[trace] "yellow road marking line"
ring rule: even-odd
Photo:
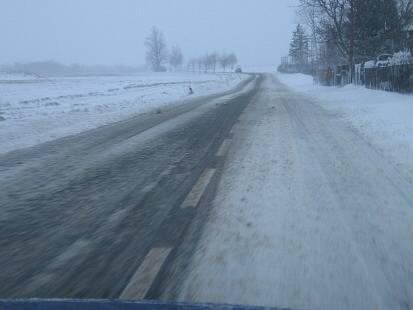
[[[183,208],[194,207],[192,208],[197,207],[198,204],[211,179],[214,176],[216,169],[206,169],[202,174],[192,189],[190,193],[189,193],[181,206]]]
[[[230,147],[231,143],[231,139],[225,139],[221,145],[217,153],[216,154],[217,157],[225,156],[227,153]]]
[[[153,248],[146,256],[144,260],[140,266],[131,279],[129,283],[123,291],[119,299],[143,299],[147,293],[165,261],[173,248]]]

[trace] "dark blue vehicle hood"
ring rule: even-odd
[[[112,300],[96,300],[82,299],[80,300],[66,299],[0,299],[0,310],[83,310],[159,310],[293,310],[291,309],[272,308],[235,305],[201,304],[182,303],[159,301],[144,301]]]

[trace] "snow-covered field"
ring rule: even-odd
[[[320,105],[324,108],[339,115],[344,119],[370,143],[383,152],[398,164],[402,170],[408,170],[413,174],[413,95],[408,95],[368,89],[361,86],[350,85],[340,88],[314,85],[312,77],[301,74],[277,74],[277,76],[284,84],[301,93],[312,98],[314,102]]]
[[[120,77],[79,77],[57,78],[39,78],[28,75],[0,73],[0,154],[80,132],[124,119],[135,115],[149,112],[178,102],[188,97],[188,86],[192,87],[196,96],[204,95],[229,89],[235,87],[246,75],[229,74],[161,73],[163,74],[145,73],[139,75]]]

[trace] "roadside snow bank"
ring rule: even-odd
[[[176,101],[188,97],[188,89],[190,85],[196,96],[219,92],[232,88],[248,76],[236,74],[213,74],[167,73],[159,74],[145,73],[140,75],[121,77],[100,77],[40,78],[19,74],[9,74],[1,73],[0,78],[0,154],[21,148],[27,147],[94,128],[176,103]]]
[[[413,173],[413,96],[368,89],[351,85],[342,88],[328,87],[314,85],[312,77],[301,74],[277,74],[277,77],[285,84],[296,91],[311,97],[317,104],[330,111],[338,114],[344,119],[370,143],[390,157],[398,164]]]

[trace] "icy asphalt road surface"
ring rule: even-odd
[[[297,309],[413,309],[413,186],[406,171],[400,171],[367,141],[334,114],[327,112],[306,97],[293,92],[268,75],[254,100],[248,105],[235,128],[232,147],[228,155],[209,220],[205,227],[179,296],[179,300],[219,302],[287,307]]]
[[[404,174],[372,146],[333,114],[327,112],[306,98],[291,91],[270,76],[265,76],[239,94],[210,97],[151,117],[139,118],[109,126],[80,135],[0,157],[1,188],[0,199],[0,297],[90,297],[155,298],[278,306],[301,309],[410,309],[413,302],[413,187]]]
[[[157,297],[156,284],[152,285],[154,271],[149,270],[149,278],[143,281],[147,287],[135,289],[134,280],[141,265],[152,267],[153,262],[145,263],[144,259],[148,255],[156,260],[158,255],[150,255],[152,249],[159,255],[168,254],[167,266],[173,261],[174,251],[195,215],[199,198],[215,175],[214,170],[219,164],[215,154],[234,123],[256,91],[257,79],[253,76],[248,80],[243,82],[234,90],[215,95],[201,97],[177,107],[166,108],[159,114],[155,112],[150,116],[141,116],[31,148],[0,155],[0,298],[33,297],[65,297],[114,298]],[[186,199],[197,181],[207,171],[204,182]]]

